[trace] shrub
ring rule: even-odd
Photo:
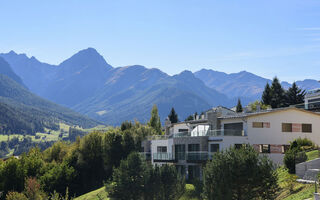
[[[28,199],[23,193],[13,192],[9,192],[6,196],[6,200],[28,200]]]

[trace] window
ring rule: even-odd
[[[260,145],[260,153],[270,153],[270,145],[264,144],[262,145]]]
[[[253,128],[263,128],[263,122],[253,122],[252,125]]]
[[[183,144],[178,144],[176,145],[175,146],[175,159],[178,160],[185,160],[185,145]]]
[[[282,132],[292,132],[292,123],[282,123]]]
[[[167,151],[167,147],[165,146],[158,146],[157,148],[157,152],[160,153],[166,153]]]
[[[290,145],[282,145],[282,153],[284,153],[288,150],[289,150]]]
[[[253,128],[270,128],[270,122],[253,122],[252,125]]]
[[[219,144],[210,144],[210,152],[219,152]]]
[[[312,133],[312,124],[302,124],[302,132],[307,133]]]
[[[178,129],[178,132],[188,132],[188,129]]]
[[[196,151],[200,151],[200,144],[188,144],[188,150],[189,152]]]
[[[243,146],[243,144],[236,144],[234,145],[235,149],[241,149]]]

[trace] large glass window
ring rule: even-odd
[[[160,153],[166,153],[167,151],[167,147],[165,146],[158,146],[157,148],[157,152]]]
[[[183,144],[178,144],[176,145],[175,146],[175,159],[178,160],[185,160],[185,145]]]
[[[210,144],[210,152],[219,152],[219,144]]]
[[[241,122],[239,123],[232,123],[224,124],[224,135],[229,136],[227,135],[232,136],[242,136],[243,127],[243,123]]]
[[[200,144],[188,144],[188,151],[191,152],[196,151],[200,151]]]

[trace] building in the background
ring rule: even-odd
[[[310,90],[306,93],[305,98],[305,109],[310,110],[316,110],[320,111],[320,88],[316,89]]]
[[[195,177],[201,178],[201,170],[206,161],[214,158],[214,153],[233,146],[239,149],[242,145],[251,144],[259,153],[268,155],[275,163],[281,164],[283,160],[284,154],[289,145],[289,142],[300,137],[303,138],[308,138],[318,145],[320,145],[320,114],[302,109],[291,107],[279,109],[269,110],[252,113],[238,113],[223,107],[218,107],[209,110],[194,120],[171,124],[168,120],[166,123],[166,134],[162,136],[151,137],[146,144],[151,146],[143,148],[148,150],[147,154],[151,155],[150,158],[153,164],[160,164],[169,163],[175,165],[180,173],[191,179]]]

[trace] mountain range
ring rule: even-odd
[[[17,74],[15,74],[8,63],[4,59],[0,57],[0,132],[7,134],[17,133],[22,134],[33,134],[37,132],[42,131],[46,128],[55,129],[60,121],[72,125],[76,125],[87,128],[95,126],[101,123],[84,116],[69,109],[56,104],[42,98],[32,93],[23,83]]]
[[[245,71],[229,74],[208,69],[203,69],[194,73],[185,70],[179,74],[171,76],[157,69],[136,65],[115,68],[108,64],[102,56],[94,48],[88,48],[80,51],[58,65],[52,65],[38,61],[35,57],[29,57],[24,54],[18,54],[13,51],[0,54],[11,66],[13,70],[17,75],[16,81],[21,83],[32,92],[44,98],[111,125],[117,125],[123,121],[136,119],[144,123],[149,119],[151,109],[154,103],[158,106],[160,116],[163,121],[173,106],[177,112],[180,120],[184,120],[190,114],[206,110],[213,106],[221,105],[228,107],[234,106],[239,97],[244,105],[260,98],[266,83],[270,80]],[[320,87],[320,82],[308,79],[301,81],[297,81],[297,85],[307,90]],[[289,83],[281,82],[285,88],[291,87]]]

